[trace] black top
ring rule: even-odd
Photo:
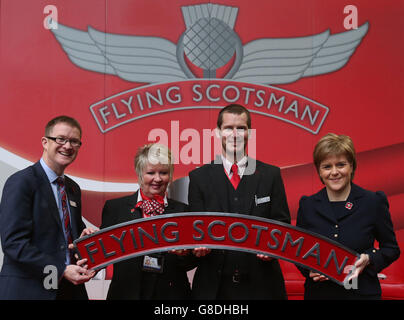
[[[247,168],[251,169],[256,165],[254,170],[245,171],[236,190],[232,187],[221,163],[215,163],[207,164],[190,172],[189,193],[188,192],[189,211],[194,212],[234,212],[281,221],[290,224],[290,215],[283,183],[279,168],[248,157]],[[263,261],[254,254],[239,253],[225,254],[224,250],[215,249],[205,256],[197,259],[198,266],[193,279],[192,294],[195,299],[215,299],[219,298],[240,299],[286,299],[286,294],[283,276],[278,261],[274,259],[270,261]],[[237,293],[231,294],[235,286],[231,275],[236,272],[235,268],[239,268],[237,288],[239,288]],[[267,201],[258,202],[254,199],[267,199]],[[242,258],[237,257],[241,254]]]
[[[144,270],[144,256],[140,256],[121,261],[114,264],[112,280],[109,289],[107,297],[108,300],[125,300],[129,299],[138,300],[164,300],[168,299],[179,300],[189,299],[191,295],[190,285],[187,276],[187,271],[193,268],[192,261],[189,262],[190,255],[184,257],[168,252],[163,252],[158,254],[148,255],[159,259],[159,264],[163,265],[162,273],[152,272]],[[106,201],[103,209],[101,229],[120,223],[142,218],[142,212],[140,208],[135,208],[138,192],[132,195]],[[165,209],[164,214],[183,212],[187,211],[186,205],[172,199],[168,199],[168,205]]]
[[[340,243],[360,254],[368,254],[371,262],[358,277],[357,289],[344,290],[344,287],[330,281],[315,282],[310,278],[308,269],[298,268],[306,278],[305,287],[305,299],[336,298],[344,297],[349,300],[352,296],[373,297],[381,297],[381,288],[377,274],[398,258],[400,254],[400,249],[397,243],[389,210],[389,206],[386,195],[380,191],[374,192],[366,190],[352,183],[350,193],[346,202],[330,202],[325,188],[310,197],[304,196],[300,199],[296,225],[304,229],[320,234]],[[375,247],[375,241],[378,241],[378,248]]]
[[[343,219],[347,212],[346,211],[350,209],[346,208],[347,204],[347,201],[330,201],[330,202],[335,219],[339,222]]]

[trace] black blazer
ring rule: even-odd
[[[239,185],[243,183],[247,193],[244,198],[248,200],[242,204],[241,213],[276,220],[290,224],[290,216],[284,187],[279,168],[256,160],[256,168],[253,174],[243,176]],[[229,212],[229,198],[227,184],[228,179],[224,171],[224,165],[211,163],[194,170],[189,175],[190,180],[188,197],[190,211],[213,212]],[[286,294],[283,276],[277,260],[263,261],[254,254],[245,254],[242,263],[244,267],[243,271],[248,282],[249,298],[254,299],[286,299]],[[198,259],[198,267],[194,275],[192,292],[195,299],[216,299],[222,277],[225,255],[223,250],[212,250],[209,254]],[[255,197],[262,198],[270,196],[270,201],[256,205]]]
[[[57,268],[59,280],[66,267],[65,262],[66,246],[61,221],[54,196],[48,179],[39,161],[38,162],[14,174],[8,178],[4,187],[0,207],[0,233],[4,255],[4,259],[0,277],[0,299],[55,299],[58,292],[52,289],[45,289],[43,282],[45,276],[44,269],[47,265],[52,265]],[[73,240],[79,237],[85,226],[81,217],[81,189],[70,177],[65,176],[66,191],[69,202],[74,202],[76,206],[70,205],[72,236]],[[66,284],[65,289],[69,289],[72,294],[71,298],[87,299],[87,295],[84,284],[76,286],[65,280]]]
[[[172,299],[189,299],[191,295],[190,286],[186,271],[192,269],[192,265],[188,263],[188,257],[181,257],[171,253],[166,252],[161,254],[164,258],[163,273],[157,273],[142,270],[144,256],[137,257],[122,261],[114,264],[113,276],[107,296],[108,300],[127,299],[141,300]],[[133,211],[137,202],[138,192],[132,195],[106,201],[102,214],[102,223],[101,228],[105,228],[117,224],[133,220],[142,218],[142,214],[141,209],[137,208]],[[168,205],[165,209],[164,214],[182,212],[186,211],[186,205],[180,202],[174,200],[168,199]]]
[[[398,258],[400,254],[400,250],[396,240],[394,231],[389,211],[389,205],[385,195],[382,191],[374,192],[368,191],[352,183],[350,195],[346,201],[352,203],[352,209],[345,209],[345,214],[337,222],[325,188],[310,197],[304,196],[300,199],[299,208],[297,216],[297,226],[325,236],[338,242],[360,254],[362,253],[369,254],[370,263],[358,278],[358,289],[345,290],[342,286],[330,281],[320,282],[315,282],[309,278],[309,269],[298,268],[306,278],[305,285],[305,298],[341,298],[353,296],[353,298],[368,295],[381,296],[381,289],[377,274]],[[375,239],[379,242],[379,250],[374,247]],[[355,292],[346,292],[351,290]]]

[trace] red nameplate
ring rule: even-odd
[[[143,219],[137,219],[126,223],[118,224],[74,241],[75,246],[81,259],[87,258],[89,268],[100,269],[110,264],[133,257],[152,253],[177,249],[204,247],[215,249],[225,249],[264,254],[291,262],[323,274],[338,283],[342,284],[347,275],[347,267],[353,266],[359,255],[353,251],[323,236],[278,221],[245,215],[225,213],[180,213],[169,214]]]

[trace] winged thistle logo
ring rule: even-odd
[[[204,105],[218,108],[229,102],[238,102],[257,107],[266,107],[265,112],[253,109],[250,111],[281,119],[302,127],[314,133],[318,132],[328,112],[327,107],[306,98],[304,102],[317,105],[309,110],[302,107],[298,110],[299,100],[292,100],[287,104],[285,93],[294,94],[268,85],[287,84],[303,78],[334,72],[345,66],[367,32],[368,22],[356,29],[337,34],[331,35],[329,30],[312,36],[288,38],[263,38],[254,40],[244,45],[234,29],[239,8],[208,3],[181,8],[186,28],[176,44],[164,38],[104,33],[89,26],[87,32],[59,24],[57,29],[50,29],[72,62],[79,67],[90,71],[113,75],[127,81],[153,84],[162,83],[180,83],[201,78],[195,70],[202,70],[203,76],[199,83],[203,83],[203,79],[215,79],[226,80],[226,84],[217,80],[214,90],[218,90],[217,95],[210,100],[203,86],[192,87],[194,94],[192,101],[198,102],[198,94],[203,95]],[[184,103],[184,99],[175,98],[182,93],[173,89],[178,86],[171,86],[172,91],[168,93],[168,89],[160,91],[158,95],[146,95],[147,91],[134,94],[133,91],[122,93],[93,104],[90,108],[102,132],[106,132],[117,126],[144,116],[135,113],[133,106],[136,101],[138,112],[153,108],[153,103],[159,105]],[[237,101],[243,88],[235,83],[261,84],[272,91],[259,94],[259,88],[248,88],[248,95],[255,93],[255,100],[245,101],[246,91],[243,96],[244,101]],[[127,102],[125,111],[119,111],[116,105],[109,101],[118,98]],[[219,79],[217,69],[230,64],[229,70]],[[225,86],[232,86],[228,91],[233,95],[225,95]],[[105,102],[109,102],[108,109],[103,109]],[[296,120],[306,120],[309,124],[300,123]],[[177,105],[169,111],[179,109]],[[182,105],[181,109],[192,107]],[[193,104],[192,109],[199,106]]]

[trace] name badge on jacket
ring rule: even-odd
[[[266,203],[270,202],[270,196],[265,196],[267,197],[258,198],[255,194],[255,203],[257,207],[260,204]]]
[[[162,273],[163,271],[163,265],[164,257],[155,255],[156,256],[151,256],[145,255],[143,261],[143,270],[146,271],[151,272]]]

